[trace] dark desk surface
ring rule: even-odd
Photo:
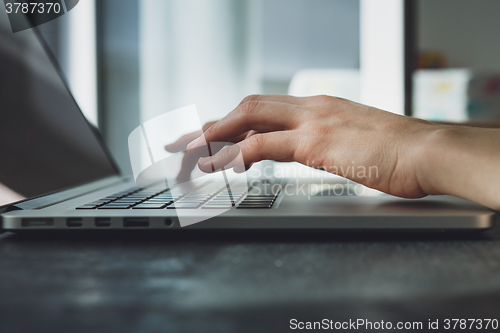
[[[338,321],[362,318],[374,321],[422,321],[427,325],[428,319],[463,318],[500,318],[500,227],[480,235],[382,235],[320,233],[316,234],[218,234],[134,236],[118,236],[40,237],[6,234],[0,236],[0,332],[110,332],[272,332],[289,331],[290,319],[295,318],[301,321],[318,321],[326,318]]]

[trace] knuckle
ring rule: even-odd
[[[254,114],[258,111],[259,102],[257,101],[247,101],[249,102],[242,103],[238,109],[238,112],[240,116],[250,116]]]
[[[207,126],[205,125],[202,130],[202,135],[206,137],[206,136],[210,134],[210,132],[214,130],[215,128],[216,130],[217,124],[217,123],[214,124],[210,126]]]
[[[252,94],[247,96],[242,100],[240,104],[257,100],[261,97],[260,96],[259,94]]]
[[[336,96],[330,96],[330,102],[338,104],[349,102],[350,102],[350,101],[344,98]]]
[[[263,134],[259,133],[249,137],[246,141],[246,145],[248,149],[253,150],[259,150],[265,145],[266,141],[266,136]]]
[[[266,139],[264,135],[259,133],[252,136],[245,140],[241,144],[241,150],[243,154],[243,158],[245,165],[252,162],[261,160],[265,158],[262,148],[265,143]],[[248,161],[250,157],[251,161]]]
[[[216,123],[218,122],[216,121],[210,121],[212,122],[207,122],[204,126],[203,124],[202,131],[204,132],[209,128]]]
[[[334,102],[338,100],[340,98],[336,97],[323,94],[321,95],[317,95],[316,98],[319,103],[326,104]]]
[[[217,153],[218,157],[220,157],[222,160],[227,161],[227,160],[230,156],[231,155],[229,149],[227,148],[222,149],[220,152]]]

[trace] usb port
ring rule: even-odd
[[[98,227],[110,227],[111,225],[111,219],[109,218],[95,218],[95,226]]]
[[[51,218],[24,218],[26,219],[22,219],[21,223],[22,227],[50,227],[54,226],[54,220]]]
[[[81,218],[67,218],[66,222],[66,226],[69,227],[82,227],[83,223]]]
[[[126,227],[141,227],[145,228],[149,227],[149,222],[148,218],[125,218],[123,222],[123,226]]]

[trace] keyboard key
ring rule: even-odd
[[[181,203],[190,202],[197,202],[201,203],[206,201],[208,199],[200,198],[182,198],[177,201],[177,202]]]
[[[158,198],[155,197],[147,199],[147,201],[150,201],[155,202],[153,201],[160,202],[166,202],[175,200],[172,198]]]
[[[206,196],[210,196],[214,195],[219,191],[206,191],[200,190],[202,191],[196,191],[196,194]]]
[[[75,208],[77,209],[94,209],[98,206],[94,205],[85,205],[81,206]]]
[[[165,207],[167,205],[165,204],[138,204],[140,205],[133,206],[132,209],[161,209]]]
[[[248,201],[270,201],[275,200],[275,197],[247,197],[243,200]]]
[[[131,203],[125,202],[121,203],[117,202],[112,202],[108,203],[104,206],[109,206],[116,205],[120,206],[127,205],[131,205]]]
[[[139,203],[142,201],[132,200],[118,200],[110,203],[116,204],[114,203],[125,204],[134,204]]]
[[[87,204],[88,205],[101,205],[109,202],[109,200],[97,200],[99,201],[95,201]]]
[[[247,198],[250,199],[272,199],[276,197],[275,195],[267,195],[269,196],[263,195],[248,195]]]
[[[127,197],[123,197],[125,198],[121,198],[114,201],[135,201],[142,200],[142,198]]]
[[[177,202],[167,207],[167,209],[195,209],[202,205],[200,204],[202,203],[177,203]]]
[[[129,205],[105,205],[103,206],[97,208],[99,209],[127,209],[131,206]]]
[[[205,209],[229,209],[233,207],[233,206],[229,204],[230,205],[225,204],[227,205],[218,204],[220,205],[205,205],[200,208]]]
[[[230,202],[235,199],[237,198],[235,197],[223,197],[215,196],[210,199],[210,201],[223,201]]]
[[[242,209],[258,209],[262,208],[263,209],[267,209],[272,207],[272,204],[241,204],[235,208]]]
[[[173,203],[173,201],[159,202],[152,202],[146,201],[139,204],[142,205],[162,205],[164,206],[169,205]]]
[[[242,201],[247,202],[260,202],[262,201],[271,202],[275,200],[275,198],[251,198],[247,197]]]

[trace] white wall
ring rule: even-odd
[[[399,114],[404,114],[405,103],[404,88],[404,0],[361,0],[360,6],[360,102],[364,104]]]
[[[246,22],[250,3],[231,0],[140,0],[140,69],[141,117],[144,122],[168,111],[196,103],[202,123],[223,117],[238,105],[246,95],[259,92],[254,73],[250,72],[252,59],[251,52],[247,52],[249,47],[248,28]]]
[[[66,74],[74,97],[88,121],[97,126],[98,125],[97,104],[97,73],[96,40],[95,7],[95,0],[85,0],[78,3],[79,4],[66,14],[63,23],[61,31],[64,42],[67,47],[64,49],[66,61]]]
[[[359,0],[263,0],[262,5],[261,52],[262,70],[261,74],[264,80],[283,80],[289,82],[296,71],[308,68],[359,68],[359,5]]]
[[[419,49],[432,49],[444,51],[448,57],[450,67],[468,67],[478,71],[500,71],[500,0],[419,0]]]

